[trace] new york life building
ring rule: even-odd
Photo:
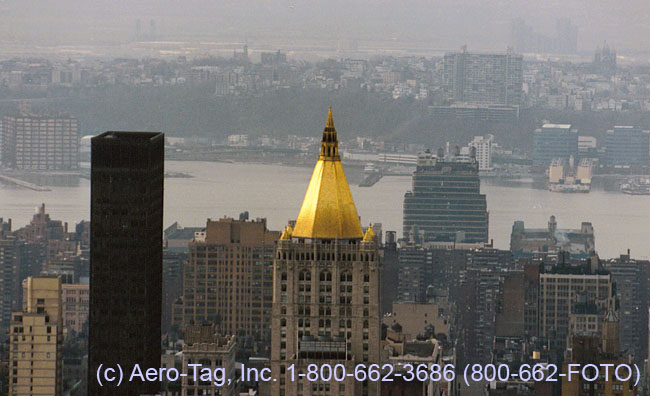
[[[279,379],[272,383],[272,394],[280,396],[327,395],[378,395],[379,382],[359,381],[349,376],[342,381],[310,381],[298,375],[307,373],[309,364],[334,366],[338,364],[344,365],[347,373],[353,373],[357,364],[380,364],[380,323],[379,294],[380,272],[379,253],[373,229],[369,226],[364,235],[340,159],[337,136],[330,109],[321,144],[320,154],[294,227],[287,226],[279,240],[274,263],[274,290],[271,360],[272,371]]]

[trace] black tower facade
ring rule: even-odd
[[[164,134],[145,132],[106,132],[92,139],[91,180],[90,289],[88,380],[88,396],[112,395],[135,396],[158,393],[159,383],[126,382],[135,363],[143,368],[160,366],[161,332],[163,196],[164,160]],[[97,382],[97,366],[114,368],[119,377],[118,363],[124,371],[125,380],[120,385],[102,380],[103,387]]]

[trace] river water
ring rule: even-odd
[[[245,163],[193,162],[167,161],[165,171],[189,173],[193,178],[165,178],[165,202],[164,223],[166,227],[176,221],[185,226],[204,226],[207,218],[217,219],[225,215],[235,217],[245,210],[249,211],[251,218],[267,217],[269,228],[281,230],[288,220],[297,216],[312,170],[307,168]],[[630,248],[634,258],[650,258],[650,239],[647,234],[650,224],[650,196],[628,196],[615,191],[593,190],[588,194],[564,194],[533,188],[531,183],[503,182],[483,179],[481,189],[486,194],[490,218],[490,237],[498,248],[508,249],[511,228],[514,220],[524,220],[527,227],[546,228],[549,217],[555,214],[559,228],[579,228],[582,221],[592,221],[596,235],[596,248],[601,257],[616,257]],[[38,192],[7,185],[0,185],[0,217],[13,219],[15,229],[29,222],[36,208],[43,202],[52,218],[74,223],[89,218],[89,181],[81,178],[78,182],[66,187],[51,187],[52,191]],[[360,176],[351,170],[348,177],[358,211],[364,224],[381,222],[384,230],[395,230],[401,235],[403,194],[411,188],[411,178],[402,176],[385,177],[372,187],[362,188],[355,185]]]

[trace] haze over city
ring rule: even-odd
[[[296,1],[292,0],[266,1],[226,1],[192,0],[181,1],[127,0],[108,1],[4,0],[0,3],[0,44],[22,42],[34,45],[77,45],[81,44],[114,45],[135,40],[137,20],[141,20],[141,33],[151,33],[152,22],[156,41],[214,41],[222,43],[250,41],[251,45],[260,47],[273,46],[290,51],[306,46],[320,46],[330,50],[339,46],[341,40],[356,40],[360,48],[378,46],[385,50],[397,50],[401,47],[416,48],[422,52],[445,51],[467,45],[476,50],[504,50],[510,40],[512,21],[521,18],[539,33],[553,37],[558,19],[569,18],[579,30],[579,53],[589,53],[605,41],[619,50],[619,54],[630,56],[648,55],[650,44],[650,12],[645,0],[606,1],[602,0],[494,0],[444,0],[436,1],[410,0],[398,2],[377,0]]]

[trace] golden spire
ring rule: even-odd
[[[372,225],[369,225],[363,238],[363,242],[374,242],[375,239],[374,239],[376,235],[372,227]]]
[[[334,129],[334,124],[333,119],[332,108],[330,105],[329,108],[328,116],[326,124],[326,128],[330,128]]]
[[[330,107],[328,116],[322,139],[320,155],[316,164],[292,234],[293,237],[303,238],[342,239],[363,239],[363,234],[356,209],[339,156],[337,136]]]
[[[319,159],[323,159],[340,160],[338,149],[337,133],[335,129],[334,124],[331,105],[330,106],[325,128],[322,135],[321,148]]]

